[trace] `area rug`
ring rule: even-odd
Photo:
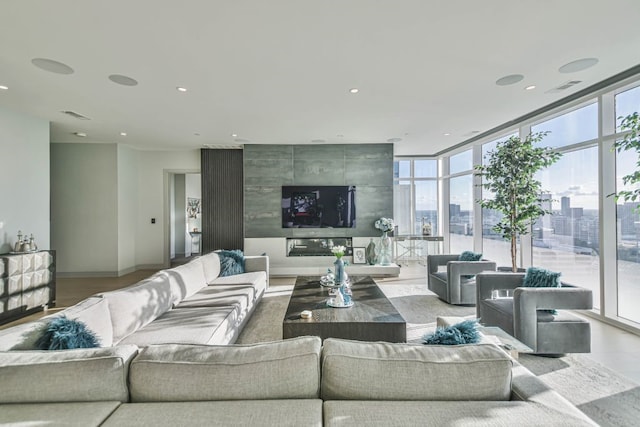
[[[558,358],[550,358],[527,355],[520,355],[519,362],[531,371],[547,384],[566,398],[597,423],[603,426],[618,426],[623,427],[640,425],[640,386],[583,355],[577,354]],[[475,314],[475,307],[455,306],[444,303],[426,289],[425,285],[389,284],[379,284],[382,290],[407,322],[407,341],[420,344],[423,334],[433,331],[437,316],[466,316]],[[288,304],[292,285],[281,285],[270,287],[237,340],[237,344],[244,344],[282,340],[282,322]]]

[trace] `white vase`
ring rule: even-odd
[[[392,252],[391,243],[391,239],[388,235],[388,232],[383,232],[383,235],[381,236],[380,245],[379,264],[383,266],[391,265]]]

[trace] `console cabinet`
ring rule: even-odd
[[[8,254],[0,255],[0,325],[9,322],[55,304],[56,279],[55,274],[56,264],[55,251],[38,251],[33,253],[19,254]]]

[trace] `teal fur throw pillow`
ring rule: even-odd
[[[442,328],[437,328],[434,334],[426,334],[423,338],[423,343],[430,345],[451,345],[470,344],[477,343],[480,338],[479,332],[477,330],[477,320],[466,320],[454,325]]]
[[[483,253],[476,253],[472,251],[463,251],[459,256],[459,261],[480,261],[482,258]],[[467,279],[471,279],[475,277],[475,275],[463,275],[460,277]]]
[[[523,287],[561,287],[560,277],[561,273],[557,272],[553,272],[545,269],[533,267],[529,267],[526,272],[523,282]],[[553,309],[547,310],[539,310],[556,315],[558,310]]]
[[[240,274],[245,272],[245,262],[243,252],[240,250],[222,250],[217,252],[219,256],[220,260],[221,268],[220,276],[228,276]]]
[[[523,287],[561,287],[560,279],[561,273],[557,272],[553,272],[545,269],[533,267],[529,267],[526,272],[523,282]]]
[[[480,261],[482,258],[483,253],[476,253],[472,251],[463,251],[459,256],[459,261]]]
[[[88,329],[85,323],[62,316],[55,318],[49,323],[42,336],[37,340],[36,345],[39,350],[57,350],[99,347],[100,341],[92,330]]]

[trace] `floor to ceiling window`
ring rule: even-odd
[[[431,235],[438,235],[438,215],[437,160],[431,159],[412,159],[408,160],[395,160],[394,165],[394,219],[397,226],[399,235],[422,235],[422,226],[427,224],[431,225]]]
[[[542,217],[532,226],[530,238],[523,238],[519,250],[524,266],[533,265],[561,272],[564,282],[587,288],[593,292],[594,314],[640,333],[640,280],[640,202],[613,198],[613,192],[636,189],[623,184],[623,176],[639,171],[638,154],[630,151],[616,153],[611,150],[612,141],[623,139],[625,133],[620,127],[621,117],[640,111],[640,72],[634,76],[622,78],[608,87],[599,87],[580,99],[573,98],[564,106],[556,106],[547,112],[517,122],[513,121],[491,134],[469,141],[467,150],[456,147],[455,154],[441,153],[444,169],[437,178],[442,180],[443,198],[441,206],[448,209],[448,215],[437,224],[437,181],[433,174],[436,165],[425,164],[426,172],[419,172],[418,159],[406,159],[396,162],[396,186],[395,213],[403,234],[419,233],[422,217],[433,218],[434,234],[438,234],[436,227],[444,223],[450,254],[481,247],[485,258],[494,260],[500,265],[510,265],[508,244],[491,229],[502,218],[499,212],[475,209],[476,199],[492,197],[474,185],[473,162],[477,163],[501,140],[508,138],[509,129],[519,128],[519,136],[544,131],[550,132],[541,143],[563,153],[558,162],[538,173],[537,178],[542,181],[544,192],[541,196],[547,209],[553,213]],[[432,202],[424,204],[420,200]]]
[[[618,300],[618,316],[636,322],[640,323],[640,312],[637,308],[640,301],[640,283],[638,279],[640,275],[640,216],[637,209],[638,203],[619,199],[616,204]],[[625,190],[633,190],[639,186],[624,185],[623,177],[632,173],[637,169],[638,159],[637,154],[627,151],[616,154],[616,191]],[[634,112],[640,111],[640,86],[620,93],[615,96],[615,107],[616,117],[623,117]]]
[[[449,157],[449,237],[450,253],[460,253],[464,251],[470,251],[474,249],[473,240],[473,217],[475,200],[473,194],[473,163],[472,150],[468,150]]]
[[[538,173],[537,177],[540,181],[551,206],[552,215],[546,215],[539,219],[534,226],[533,245],[533,265],[561,272],[563,281],[590,289],[593,293],[594,308],[599,308],[600,281],[599,238],[599,211],[598,150],[598,106],[596,102],[533,126],[532,132],[550,131],[551,133],[540,143],[557,149],[563,154],[558,162]],[[585,141],[592,141],[581,145]]]

